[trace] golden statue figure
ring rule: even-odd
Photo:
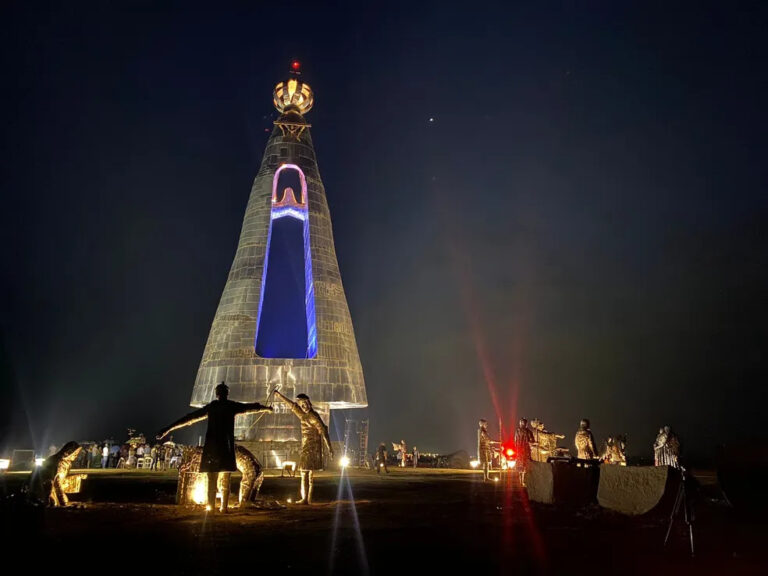
[[[590,423],[588,419],[582,419],[580,422],[579,429],[575,436],[575,444],[577,451],[577,458],[584,460],[592,460],[598,457],[594,439],[590,427]]]
[[[314,471],[323,469],[323,442],[327,447],[332,460],[334,456],[327,427],[323,422],[321,418],[313,408],[309,397],[305,394],[298,394],[296,402],[292,401],[276,389],[275,394],[283,401],[288,404],[293,414],[300,419],[302,439],[299,466],[301,478],[300,482],[301,498],[297,503],[311,505],[314,480]]]
[[[47,501],[47,504],[56,507],[68,505],[69,500],[66,494],[79,492],[80,482],[88,476],[84,474],[69,475],[70,468],[82,449],[78,443],[71,441],[65,444],[58,452],[46,458],[36,475],[36,491],[39,496]]]

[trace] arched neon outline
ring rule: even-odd
[[[305,275],[305,311],[307,326],[307,345],[305,358],[314,358],[317,353],[317,334],[315,313],[314,290],[310,241],[308,202],[306,179],[302,170],[296,164],[283,164],[277,170],[273,178],[272,187],[270,221],[265,256],[261,287],[256,330],[254,340],[254,351],[258,337],[269,262],[272,227],[272,222],[278,218],[291,217],[301,220],[303,224]],[[284,169],[292,169],[298,172],[301,185],[300,197],[297,203],[285,203],[285,197],[282,202],[277,202],[277,186],[280,174]]]

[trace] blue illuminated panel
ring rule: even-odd
[[[277,171],[273,180],[272,204],[255,340],[255,352],[263,358],[314,358],[317,353],[317,337],[307,195],[306,182],[303,172],[296,165],[283,165]],[[281,191],[279,198],[277,187],[281,172],[287,170],[296,170],[301,182],[300,196],[297,200],[292,192]],[[299,235],[303,227],[303,251]],[[301,222],[298,229],[292,224],[294,220]],[[299,271],[303,262],[303,274]],[[300,303],[303,295],[303,311]]]

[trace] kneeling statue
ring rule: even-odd
[[[235,457],[237,470],[242,474],[239,491],[238,506],[243,509],[254,495],[258,494],[264,479],[264,475],[261,465],[254,455],[243,446],[235,445]],[[203,447],[197,447],[186,452],[184,460],[179,469],[177,496],[177,501],[181,504],[185,503],[189,487],[187,483],[189,477],[186,473],[200,473],[203,451]],[[220,472],[217,479],[217,490],[222,493],[222,500],[228,500],[229,492],[229,478]]]
[[[69,475],[70,468],[83,448],[78,443],[71,441],[65,444],[58,452],[46,458],[36,475],[33,493],[49,505],[54,507],[67,506],[69,502],[67,492],[73,493],[79,491],[80,482],[88,476],[84,474]]]

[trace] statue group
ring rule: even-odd
[[[530,461],[548,462],[554,459],[574,460],[568,448],[558,446],[558,440],[564,439],[566,435],[550,432],[541,420],[535,418],[529,423],[526,418],[520,418],[514,436],[514,446],[516,461],[516,468],[519,473],[522,485],[525,486],[525,476]],[[623,434],[608,436],[599,451],[596,444],[589,419],[583,418],[574,436],[574,446],[576,450],[575,461],[580,465],[605,464],[627,466],[626,448],[628,439]],[[668,425],[660,429],[653,446],[655,466],[679,467],[680,441]],[[484,480],[488,480],[488,471],[493,460],[494,447],[502,442],[492,440],[488,433],[486,420],[480,419],[479,424],[477,450],[479,466],[483,469]]]
[[[273,408],[257,403],[238,403],[228,399],[229,387],[223,382],[215,388],[216,399],[205,406],[184,416],[158,433],[157,440],[161,439],[172,431],[206,419],[208,423],[204,445],[199,454],[194,454],[187,464],[186,471],[208,474],[207,491],[207,510],[215,510],[217,490],[222,495],[219,512],[228,511],[231,473],[239,469],[243,474],[238,502],[241,507],[247,503],[255,487],[256,493],[261,485],[261,466],[252,454],[243,448],[234,446],[234,420],[236,415],[263,412],[272,412]],[[323,445],[327,447],[332,460],[333,454],[327,427],[312,406],[310,399],[306,394],[299,394],[294,402],[275,389],[276,396],[289,405],[291,411],[301,421],[300,486],[301,497],[297,504],[311,504],[314,484],[314,472],[323,468]],[[187,489],[180,473],[179,493],[183,496]]]

